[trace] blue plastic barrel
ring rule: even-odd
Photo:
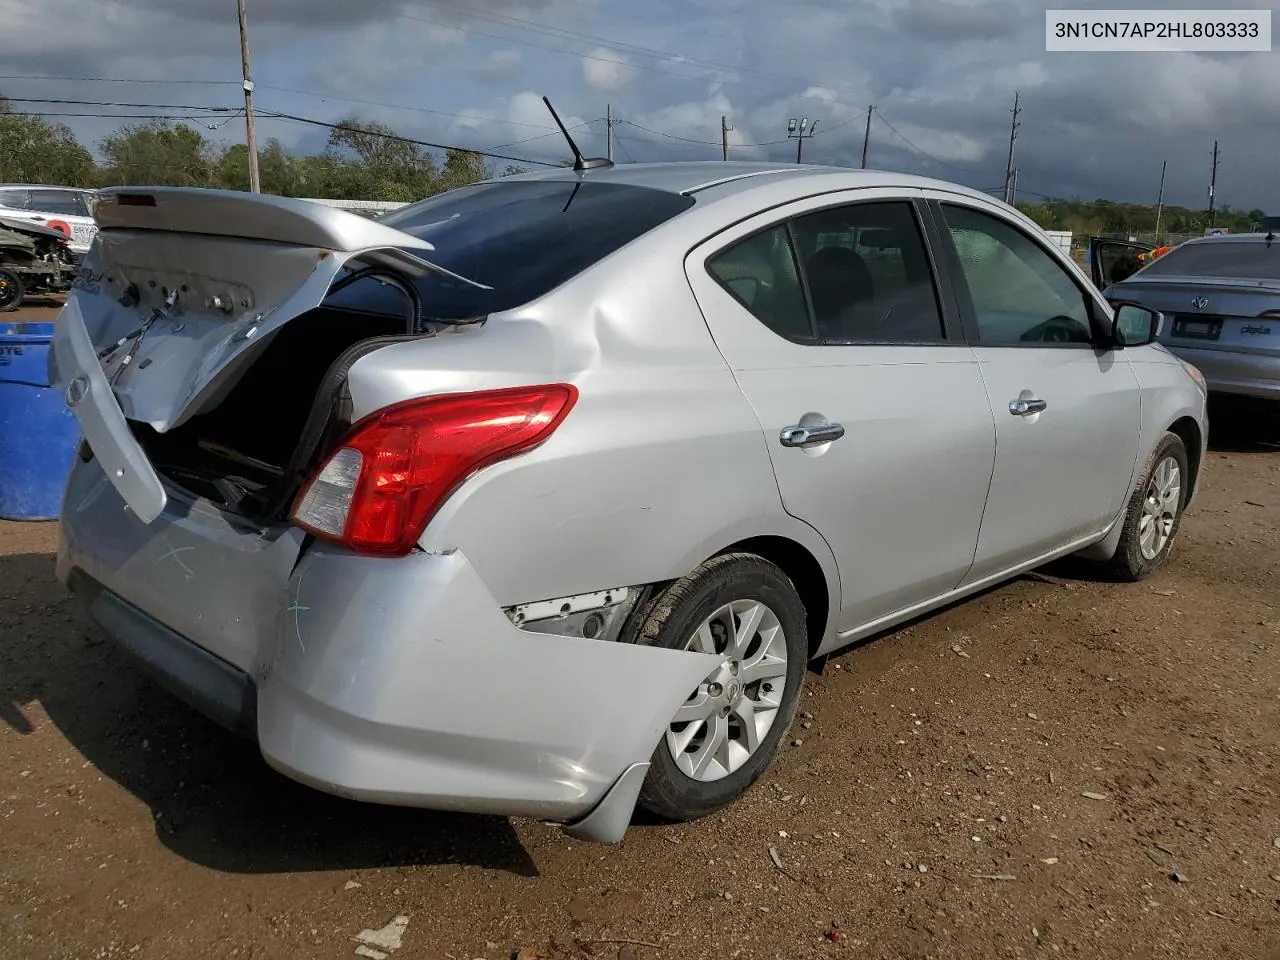
[[[0,323],[0,520],[51,520],[59,518],[62,497],[80,437],[79,426],[60,392],[49,385],[47,363],[54,330],[54,323]]]

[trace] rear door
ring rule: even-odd
[[[1102,532],[1117,517],[1127,498],[1138,449],[1141,408],[1139,383],[1123,352],[1099,347],[1102,306],[1070,263],[1043,238],[1003,215],[996,206],[940,194],[932,208],[940,230],[947,235],[966,330],[978,357],[996,424],[997,457],[970,582],[992,576]]]
[[[995,453],[994,427],[974,352],[965,344],[955,315],[938,296],[939,272],[927,250],[918,205],[894,191],[859,191],[810,199],[746,220],[694,249],[686,260],[687,273],[713,336],[760,420],[785,509],[820,532],[836,556],[842,581],[838,630],[850,633],[954,589],[972,563]]]
[[[1112,284],[1122,282],[1144,265],[1138,255],[1151,252],[1155,248],[1150,245],[1135,242],[1094,237],[1090,240],[1087,257],[1091,278],[1099,290],[1104,290]]]
[[[33,188],[28,192],[27,207],[33,219],[42,223],[61,221],[71,228],[72,246],[78,250],[86,250],[99,229],[92,217],[83,191]]]

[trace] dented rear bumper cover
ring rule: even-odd
[[[290,777],[330,793],[365,801],[558,821],[585,839],[620,840],[652,752],[687,693],[719,663],[717,656],[527,632],[512,624],[462,553],[415,554],[399,559],[370,559],[316,544],[306,551],[268,603],[261,594],[233,617],[237,598],[218,582],[220,565],[251,564],[197,528],[209,521],[173,504],[150,525],[130,514],[95,462],[76,464],[65,513],[58,577],[88,600],[93,617],[169,689],[232,729],[249,725],[267,762]],[[104,551],[147,566],[148,580],[99,564]],[[201,643],[175,628],[164,602],[181,603]],[[275,567],[287,541],[263,548],[261,571]],[[235,642],[219,649],[217,630],[235,629]]]

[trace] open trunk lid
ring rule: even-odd
[[[58,317],[50,360],[50,382],[60,388],[112,484],[137,516],[149,523],[162,513],[167,499],[163,485],[127,422],[142,422],[162,434],[221,401],[271,338],[288,322],[319,306],[347,267],[377,267],[409,283],[431,271],[480,287],[419,256],[434,249],[429,242],[347,212],[307,201],[237,192],[175,188],[118,188],[102,191],[93,204],[99,232],[77,275],[71,295]],[[417,333],[418,316],[406,319],[406,333]]]

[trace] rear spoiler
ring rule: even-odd
[[[94,219],[101,231],[144,230],[256,240],[323,249],[339,254],[358,255],[365,261],[394,267],[416,276],[431,271],[480,289],[493,288],[461,276],[415,254],[436,249],[430,242],[349,212],[306,200],[227,190],[168,187],[117,187],[102,189],[88,201]]]

